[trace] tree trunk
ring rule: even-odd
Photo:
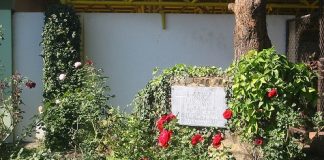
[[[234,40],[234,59],[237,60],[244,54],[253,49],[259,51],[266,48],[270,48],[272,45],[270,40],[268,36],[266,22],[266,6],[267,0],[235,0],[235,3],[230,3],[228,8],[234,12],[235,16]]]

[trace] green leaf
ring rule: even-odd
[[[261,108],[261,106],[265,103],[262,101],[260,101],[258,105],[259,108]]]

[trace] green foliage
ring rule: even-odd
[[[316,130],[318,132],[322,131],[324,128],[324,116],[323,112],[316,112],[314,116],[313,118],[312,116],[312,121],[314,125],[314,130]]]
[[[102,71],[94,68],[93,66],[87,65],[78,68],[75,72],[76,77],[80,77],[80,80],[82,87],[67,91],[62,95],[46,103],[44,112],[42,115],[42,121],[44,122],[45,130],[47,133],[46,138],[51,139],[45,141],[45,145],[50,148],[56,150],[62,150],[70,148],[78,148],[86,150],[88,152],[96,148],[96,145],[100,135],[99,121],[106,116],[105,111],[109,108],[108,104],[109,96],[107,96],[108,87],[106,85],[106,77],[102,77]]]
[[[78,107],[74,106],[73,103],[78,98],[74,90],[83,86],[79,74],[75,74],[77,68],[73,67],[74,63],[80,61],[80,23],[78,17],[75,13],[72,8],[62,5],[54,5],[56,6],[51,6],[46,10],[45,15],[44,26],[42,36],[43,58],[44,62],[43,75],[44,88],[43,93],[45,107],[48,111],[43,113],[44,117],[43,122],[47,132],[46,133],[45,144],[52,148],[66,148],[71,137],[69,126],[63,127],[57,125],[61,124],[72,125],[72,122],[76,120],[77,116]],[[63,96],[67,98],[69,95],[73,96],[73,101],[71,101],[70,108],[64,108],[66,111],[59,110],[53,101]],[[62,73],[67,76],[64,80],[60,80],[59,77]],[[65,116],[62,120],[60,116]]]
[[[162,114],[170,113],[171,106],[170,102],[171,86],[171,81],[175,78],[198,77],[208,77],[223,76],[224,73],[218,68],[214,67],[194,67],[181,64],[164,70],[160,75],[155,77],[147,84],[145,88],[140,91],[132,103],[136,111],[131,115],[125,115],[116,110],[111,110],[109,118],[102,122],[103,128],[106,128],[105,137],[100,148],[112,157],[119,159],[142,159],[146,158],[153,159],[209,159],[208,147],[211,143],[211,139],[216,130],[215,128],[209,127],[206,128],[202,127],[197,128],[193,127],[180,126],[174,120],[164,127],[173,131],[170,143],[168,148],[163,148],[157,145],[157,139],[159,132],[156,127],[156,122]],[[204,135],[204,141],[194,146],[190,145],[191,137],[196,133],[200,133]],[[156,74],[158,70],[154,70],[154,74]]]
[[[287,131],[289,127],[297,127],[308,126],[309,122],[308,119],[315,111],[314,103],[317,96],[314,86],[316,78],[315,74],[308,69],[304,64],[294,64],[288,61],[284,56],[276,54],[274,49],[270,48],[259,52],[255,51],[250,52],[238,62],[232,65],[229,71],[232,81],[232,85],[228,91],[229,98],[228,101],[229,108],[235,113],[229,123],[230,128],[238,132],[245,141],[252,142],[257,137],[261,137],[265,140],[261,148],[264,148],[264,159],[289,159],[300,156],[300,148],[295,142],[293,138],[288,136]],[[277,93],[273,98],[267,94],[271,89],[276,89]]]
[[[43,54],[42,54],[44,62],[43,74],[44,90],[43,96],[46,103],[47,102],[57,97],[55,96],[61,95],[70,88],[76,88],[80,86],[80,83],[76,77],[72,76],[74,71],[73,66],[74,63],[80,61],[80,23],[78,17],[72,8],[64,5],[55,5],[48,8],[45,13],[44,26],[42,36],[42,40]],[[67,79],[61,82],[58,78],[60,74],[64,74],[69,75]]]
[[[99,152],[99,147],[105,134],[105,128],[101,128],[101,121],[109,116],[109,112],[111,108],[108,103],[110,96],[106,96],[109,89],[106,85],[106,77],[103,76],[102,71],[97,69],[91,65],[87,64],[76,68],[75,73],[82,83],[82,87],[72,90],[70,89],[60,96],[45,104],[43,111],[40,118],[40,122],[44,122],[44,129],[47,133],[46,138],[53,140],[51,141],[45,140],[40,147],[34,150],[24,149],[16,149],[11,156],[12,159],[81,159],[104,159],[105,155]]]
[[[108,118],[106,120],[102,121],[101,125],[104,130],[104,136],[101,144],[99,148],[99,151],[106,154],[109,157],[113,157],[119,159],[139,159],[143,157],[151,157],[153,152],[151,146],[151,145],[156,143],[147,137],[149,135],[151,136],[147,131],[149,125],[144,121],[140,121],[132,115],[127,115],[123,113],[116,109],[110,109]]]
[[[224,160],[235,159],[228,150],[228,148],[220,149],[213,148],[211,145],[213,136],[220,131],[215,128],[197,128],[178,125],[176,119],[164,125],[165,129],[172,130],[172,135],[168,147],[164,148],[158,145],[159,130],[155,129],[151,132],[146,132],[150,129],[148,121],[141,121],[138,117],[134,117],[134,115],[129,115],[123,114],[116,109],[111,109],[109,113],[110,117],[103,121],[102,122],[102,127],[105,128],[105,136],[99,148],[99,152],[109,156],[106,158],[127,159],[133,159],[135,160],[148,158],[149,159],[159,159],[163,160],[172,159],[199,159],[203,160],[208,159],[220,159]],[[204,140],[196,145],[191,145],[191,139],[193,135],[198,133],[203,136]]]
[[[224,73],[219,68],[213,67],[207,67],[187,66],[183,64],[179,64],[175,66],[167,69],[166,69],[158,76],[153,79],[146,85],[144,89],[141,90],[135,98],[133,102],[133,106],[135,109],[134,115],[142,120],[148,120],[150,125],[151,130],[153,130],[155,125],[155,121],[159,116],[170,112],[171,106],[170,100],[171,90],[171,82],[174,78],[197,77],[204,77],[223,76]]]

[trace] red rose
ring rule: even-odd
[[[231,119],[233,114],[231,110],[230,109],[226,109],[223,114],[223,117],[228,120],[229,119]]]
[[[93,65],[93,61],[92,60],[88,60],[84,63],[88,65]]]
[[[158,137],[158,145],[165,148],[168,147],[168,143],[171,137],[172,133],[172,131],[167,131],[169,130],[164,129],[160,134]]]
[[[28,80],[25,84],[26,87],[30,89],[33,88],[37,87],[36,86],[36,83],[30,80]]]
[[[213,139],[212,144],[214,148],[218,148],[221,144],[221,142],[223,139],[222,135],[223,134],[219,133],[217,134],[213,137]]]
[[[156,125],[159,131],[162,132],[163,128],[164,130],[163,126],[167,118],[167,115],[162,115],[158,121],[157,121]]]
[[[201,134],[196,134],[192,137],[191,142],[192,143],[190,144],[195,145],[198,143],[203,141],[204,139]]]
[[[276,96],[277,96],[277,89],[273,88],[269,90],[267,94],[268,99],[269,98],[272,98]]]
[[[164,123],[168,122],[176,118],[176,116],[171,113],[167,115],[162,115],[158,121],[157,120],[156,125],[159,131],[161,132],[164,128]]]
[[[166,118],[166,122],[168,122],[176,118],[176,116],[171,113],[169,113]]]
[[[263,138],[261,137],[259,137],[255,139],[254,142],[255,145],[262,145],[263,143]]]

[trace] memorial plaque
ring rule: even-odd
[[[172,113],[178,117],[179,123],[180,125],[196,126],[225,127],[226,119],[223,118],[223,112],[227,109],[225,95],[226,95],[225,91],[223,87],[200,87],[196,86],[192,87],[188,86],[172,86],[171,91],[171,97]]]

